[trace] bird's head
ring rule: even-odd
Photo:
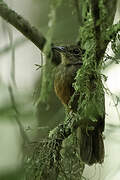
[[[82,55],[83,53],[81,49],[78,45],[73,45],[69,46],[53,46],[52,49],[58,51],[56,52],[60,53],[61,57],[61,63],[65,65],[73,65],[82,64],[80,65],[84,64],[82,62]]]

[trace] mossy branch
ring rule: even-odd
[[[33,26],[31,26],[31,24],[21,16],[19,15],[14,11],[10,9],[4,1],[0,0],[0,16],[5,20],[12,25],[18,30],[26,37],[30,40],[41,50],[43,50],[44,45],[45,45],[46,40],[44,36],[38,31],[38,29]]]
[[[83,124],[83,123],[82,119],[75,117],[75,115],[72,116],[71,113],[70,115],[63,123],[59,125],[54,129],[50,132],[49,137],[51,138],[64,140],[66,138],[70,135],[71,135],[73,131],[75,131],[80,125],[82,128]]]
[[[94,33],[96,44],[96,60],[98,63],[100,58],[101,60],[101,56],[100,52],[101,48],[100,45],[101,35],[100,20],[100,12],[98,0],[91,0],[91,9],[94,25]]]
[[[93,19],[94,25],[94,35],[96,43],[96,62],[99,63],[101,59],[102,59],[107,46],[111,39],[111,37],[106,39],[106,32],[108,28],[112,25],[114,18],[114,17],[116,10],[116,6],[117,0],[114,0],[110,2],[109,0],[103,1],[105,0],[99,0],[101,1],[95,0],[91,0],[91,11]],[[111,14],[111,16],[108,15]]]

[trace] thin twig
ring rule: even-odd
[[[11,50],[11,78],[12,82],[16,87],[15,73],[15,47],[13,43],[13,34],[12,29],[11,29],[8,27],[7,27],[10,44]]]
[[[20,47],[23,43],[27,42],[27,39],[25,38],[19,38],[21,39],[17,39],[13,44],[14,47],[16,48]],[[7,45],[4,47],[0,49],[0,56],[4,55],[5,54],[11,50],[11,48],[10,44],[8,45]]]
[[[113,94],[108,87],[106,83],[105,82],[106,89],[105,89],[107,94],[108,92],[110,95],[116,110],[116,112],[118,116],[119,122],[120,120],[120,113],[117,107],[114,99]]]
[[[43,48],[45,44],[46,40],[44,36],[38,31],[38,29],[33,26],[31,26],[31,24],[21,16],[19,15],[14,11],[9,8],[8,7],[6,3],[2,0],[0,0],[0,16],[12,25],[17,29],[25,36],[29,39],[41,50],[43,50]]]
[[[9,91],[11,101],[15,114],[15,118],[20,130],[22,136],[24,141],[28,144],[29,143],[30,143],[29,139],[25,132],[24,133],[24,129],[19,119],[20,114],[17,108],[13,93],[12,87],[9,85],[8,89]]]

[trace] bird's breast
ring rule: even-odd
[[[72,65],[70,66],[65,66],[61,64],[56,70],[55,80],[54,81],[54,85],[55,91],[57,95],[63,104],[64,104],[68,105],[70,98],[72,95],[74,91],[73,86],[72,88],[72,84],[74,81],[75,76],[78,69],[77,67]]]

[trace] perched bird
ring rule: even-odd
[[[72,84],[75,80],[74,79],[79,68],[81,68],[83,63],[82,60],[83,52],[81,48],[77,45],[72,45],[70,46],[53,46],[53,51],[57,51],[59,54],[61,58],[61,62],[57,65],[56,70],[54,85],[55,91],[58,97],[64,105],[68,105],[72,95],[73,95],[74,91]],[[104,145],[103,140],[102,133],[104,130],[104,117],[102,117],[98,116],[98,120],[96,124],[95,125],[94,130],[86,130],[87,126],[85,129],[85,127],[80,129],[80,154],[81,160],[85,163],[89,165],[91,165],[95,163],[102,163],[104,160]],[[79,95],[77,95],[74,101],[71,106],[71,108],[73,112],[77,111],[77,101],[79,97]]]

